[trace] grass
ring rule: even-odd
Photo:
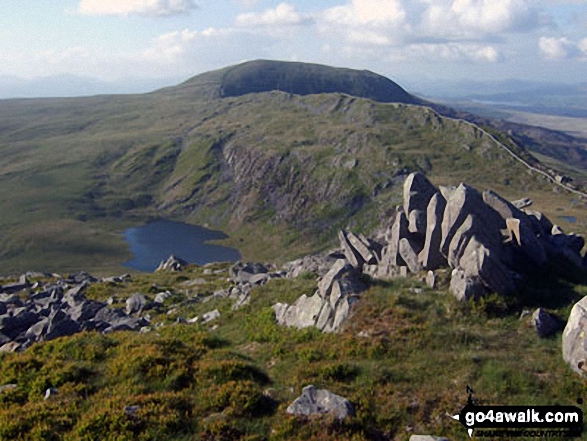
[[[478,304],[460,304],[442,287],[434,292],[414,279],[375,283],[363,294],[342,334],[322,334],[314,329],[298,330],[277,326],[270,306],[278,301],[291,303],[302,294],[312,295],[317,281],[310,275],[293,280],[275,280],[253,290],[250,304],[234,312],[230,300],[214,299],[204,303],[188,301],[192,298],[206,296],[225,285],[223,274],[204,274],[204,268],[194,266],[181,273],[163,273],[135,276],[125,284],[98,284],[91,286],[88,295],[101,300],[114,295],[122,302],[135,291],[151,295],[166,288],[175,294],[162,309],[149,311],[155,330],[145,334],[125,332],[103,335],[88,332],[35,345],[21,354],[0,354],[0,384],[14,383],[19,387],[0,393],[0,439],[311,439],[408,439],[411,433],[435,434],[462,440],[465,430],[448,416],[460,410],[466,401],[466,385],[472,386],[479,404],[512,405],[575,405],[578,398],[586,396],[586,384],[562,361],[560,335],[540,340],[527,318],[519,320],[520,303],[504,302],[496,297]],[[299,419],[286,415],[285,409],[309,383],[347,397],[356,407],[357,416],[341,423],[325,418]],[[214,309],[221,310],[221,317],[208,325],[176,325],[175,317],[189,318]],[[548,309],[565,318],[570,311],[569,303],[561,302]],[[47,387],[57,387],[60,394],[46,401],[41,398]],[[205,279],[187,291],[186,280]],[[568,286],[578,296],[585,295],[582,286]],[[126,406],[139,406],[131,416],[125,413]]]

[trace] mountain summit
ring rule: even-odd
[[[345,68],[337,68],[318,64],[264,60],[255,60],[195,76],[177,87],[164,89],[168,90],[184,91],[189,88],[206,89],[209,93],[211,85],[218,89],[218,97],[235,97],[255,93],[278,91],[304,96],[313,94],[340,93],[385,103],[423,104],[423,101],[405,91],[402,87],[385,77],[366,70],[357,70]]]

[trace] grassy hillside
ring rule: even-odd
[[[436,434],[454,440],[467,439],[464,427],[450,418],[466,404],[466,385],[474,388],[479,405],[572,405],[587,393],[586,383],[562,361],[560,335],[546,339],[538,338],[527,317],[519,320],[522,303],[490,297],[479,303],[459,303],[442,284],[435,292],[413,279],[376,283],[364,294],[342,334],[321,334],[314,329],[297,330],[276,326],[271,305],[278,301],[290,303],[301,294],[311,294],[317,285],[311,274],[292,280],[275,280],[253,290],[251,303],[235,312],[229,299],[194,302],[194,297],[205,298],[215,289],[226,287],[226,273],[207,274],[202,267],[192,267],[180,273],[143,274],[126,283],[100,283],[90,286],[87,297],[103,300],[114,294],[121,303],[112,307],[123,307],[125,299],[137,291],[153,296],[156,289],[174,293],[161,308],[149,310],[153,329],[147,333],[119,332],[110,334],[84,333],[34,345],[22,353],[0,354],[0,385],[15,384],[17,388],[0,391],[0,438],[15,440],[87,440],[108,439],[129,440],[336,439],[407,440],[411,434]],[[284,411],[308,383],[346,397],[356,406],[356,417],[341,423],[325,417],[305,420],[292,417]],[[564,318],[571,311],[565,301],[583,296],[586,288],[563,284],[556,286],[557,298],[546,306]],[[220,318],[206,325],[174,323],[178,317],[188,319],[219,308]],[[44,401],[43,396],[48,387],[58,388],[59,393]],[[214,265],[208,270],[226,270],[226,265]],[[524,306],[536,306],[536,298]]]
[[[423,170],[435,184],[456,184],[463,181],[482,189],[490,187],[511,199],[530,195],[541,209],[556,220],[560,215],[581,217],[583,208],[563,193],[551,199],[552,189],[540,179],[531,175],[483,132],[464,122],[443,118],[427,107],[381,102],[334,93],[299,96],[283,92],[267,92],[222,98],[223,86],[246,83],[251,73],[251,63],[198,76],[180,85],[149,94],[68,99],[5,100],[0,102],[0,252],[1,274],[29,270],[71,271],[82,269],[108,273],[130,256],[120,234],[124,228],[157,216],[213,226],[228,233],[247,259],[283,260],[333,245],[336,229],[345,226],[368,233],[387,218],[399,200],[400,186],[407,171]],[[355,85],[361,77],[368,92],[373,73],[333,69],[335,78],[350,78]],[[300,73],[294,70],[288,80],[295,85]],[[277,64],[276,73],[285,65]]]

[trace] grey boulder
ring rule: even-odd
[[[296,399],[286,410],[287,413],[295,415],[302,415],[306,416],[318,414],[329,414],[340,420],[356,415],[354,407],[350,401],[343,397],[335,394],[325,389],[316,389],[312,384],[303,388],[301,396]]]

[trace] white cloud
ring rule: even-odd
[[[186,52],[186,49],[192,40],[193,41],[198,36],[198,32],[188,30],[187,28],[181,31],[176,31],[161,35],[155,40],[155,44],[151,47],[143,51],[141,55],[145,58],[157,62],[163,62],[167,63],[175,61]],[[214,31],[210,30],[201,32],[209,35]]]
[[[506,32],[516,32],[536,26],[538,22],[538,16],[525,0],[423,0],[429,5],[422,17],[422,29],[425,33],[438,35],[469,38],[474,37],[478,38],[487,35],[494,35]]]
[[[556,60],[571,58],[577,54],[579,49],[577,45],[566,37],[541,37],[539,41],[539,47],[542,54],[545,58]]]
[[[291,26],[306,24],[311,22],[311,18],[301,15],[293,5],[286,3],[280,3],[276,8],[267,10],[261,13],[244,13],[237,16],[236,21],[237,25],[244,27],[268,27]]]
[[[87,15],[116,15],[120,16],[139,15],[156,17],[183,14],[187,14],[192,9],[196,7],[193,0],[81,0],[78,7],[78,11],[82,14]]]
[[[502,58],[500,53],[494,46],[469,43],[461,43],[454,42],[450,43],[432,43],[412,44],[406,47],[402,52],[403,58],[409,59],[418,58],[428,59],[433,58],[438,58],[451,61],[474,61],[494,63],[498,61]]]

